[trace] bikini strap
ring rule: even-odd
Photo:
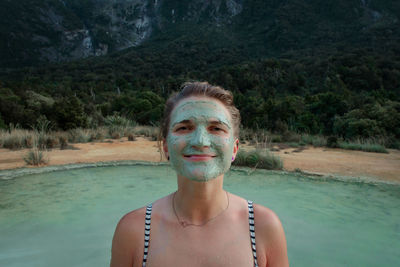
[[[254,266],[257,267],[258,267],[256,249],[255,228],[254,223],[254,215],[253,202],[249,200],[248,201],[249,219],[249,224],[250,236],[252,251],[254,259]]]
[[[148,256],[148,252],[150,235],[151,216],[152,208],[152,204],[149,204],[146,208],[145,224],[144,243],[144,251],[143,258],[142,267],[145,267]]]

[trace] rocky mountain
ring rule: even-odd
[[[332,47],[339,49],[349,46],[365,46],[382,49],[398,44],[400,36],[400,2],[395,0],[216,0],[56,0],[0,0],[0,67],[5,68],[33,65],[45,62],[61,62],[93,56],[99,56],[141,45],[159,48],[170,42],[183,42],[193,39],[202,40],[205,46],[225,47],[250,56],[276,56],[293,51],[306,51],[310,53]]]

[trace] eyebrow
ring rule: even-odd
[[[224,125],[228,128],[231,129],[231,128],[227,123],[217,120],[211,120],[207,123],[211,124],[216,125],[214,124]],[[191,122],[193,121],[185,119],[187,120],[184,120],[177,122],[172,125],[172,127],[175,127],[176,125],[183,124],[193,123]]]
[[[190,123],[192,122],[189,120],[182,120],[182,121],[174,123],[172,126],[173,127],[179,124],[183,124]]]
[[[227,124],[224,122],[217,120],[212,120],[208,122],[211,124],[215,124],[224,125],[230,129],[232,128]]]

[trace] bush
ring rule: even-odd
[[[128,133],[128,141],[136,141],[136,136],[135,138],[134,134],[130,133],[129,135]]]
[[[387,138],[384,142],[384,146],[389,148],[396,149],[400,149],[400,141],[394,138],[394,137],[391,137]]]
[[[27,148],[32,148],[33,146],[34,140],[33,136],[27,136],[25,139],[25,144],[23,145]]]
[[[289,131],[285,132],[282,136],[283,141],[286,142],[300,142],[301,136],[298,134],[294,132],[290,132]]]
[[[29,165],[39,166],[40,165],[46,164],[48,163],[48,159],[44,151],[39,150],[37,147],[35,147],[27,153],[28,154],[24,157],[24,161]]]
[[[60,149],[62,150],[67,148],[68,144],[68,138],[65,136],[63,135],[59,137]]]
[[[48,133],[51,129],[53,127],[51,121],[47,120],[46,116],[41,115],[37,120],[35,126],[32,126],[33,129],[36,130],[41,133]]]
[[[361,110],[356,109],[351,111],[352,112],[347,113],[343,116],[336,116],[334,120],[333,131],[335,134],[343,136],[346,139],[363,138],[367,138],[377,136],[384,134],[384,129],[380,127],[378,121],[374,120],[375,119],[364,118]]]
[[[130,132],[132,129],[136,124],[137,123],[133,121],[121,116],[115,114],[111,116],[107,116],[105,119],[105,125],[107,126],[109,135],[114,139],[117,139],[117,136],[119,136],[118,139],[126,135],[126,133]]]
[[[327,141],[325,137],[323,136],[314,136],[312,141],[312,145],[316,147],[322,147],[327,145]]]
[[[56,136],[52,135],[48,135],[46,139],[46,148],[50,149],[53,148],[57,147],[59,145],[59,141]]]
[[[305,144],[312,145],[316,147],[321,147],[326,146],[327,142],[326,138],[323,136],[318,135],[302,134],[300,140],[300,144]]]
[[[271,136],[271,142],[276,143],[281,143],[282,141],[282,136],[280,135],[275,135],[277,134]]]
[[[58,100],[53,106],[55,110],[52,110],[53,115],[57,121],[59,127],[65,130],[78,128],[87,126],[87,116],[84,112],[84,107],[81,101],[75,96],[71,96],[63,99]]]
[[[8,132],[4,131],[2,131],[0,143],[2,144],[2,147],[9,149],[20,149],[26,147],[32,147],[33,139],[36,135],[30,131],[20,129],[16,128],[11,128]]]
[[[153,141],[157,141],[158,139],[159,132],[159,128],[154,126],[138,126],[134,128],[134,134],[137,135],[141,135],[147,137],[148,137]]]
[[[37,144],[39,148],[43,150],[44,149],[46,149],[47,141],[47,134],[43,132],[39,132],[37,133],[36,131],[37,140]]]
[[[356,142],[339,142],[338,146],[343,149],[352,150],[358,150],[368,152],[384,153],[388,153],[388,152],[385,148],[385,147],[379,144],[366,142],[358,141]]]
[[[302,142],[309,145],[313,143],[313,136],[309,134],[302,134],[300,139],[301,141]]]
[[[114,139],[120,139],[121,137],[120,133],[118,132],[114,132],[111,134],[111,138]]]
[[[288,142],[287,145],[292,148],[297,148],[301,146],[302,146],[302,144],[295,142]]]
[[[258,150],[246,151],[240,150],[236,156],[235,161],[231,164],[237,166],[244,166],[254,168],[259,168],[273,170],[280,170],[284,167],[281,159],[273,154],[267,150]]]
[[[1,113],[0,116],[0,129],[6,129],[7,127],[3,120],[2,121]]]
[[[23,143],[20,137],[16,135],[9,135],[4,138],[2,144],[3,142],[3,147],[9,149],[19,149],[23,147]]]
[[[333,148],[337,148],[339,146],[338,143],[338,138],[335,136],[329,136],[327,139],[327,147]]]
[[[68,135],[69,135],[68,140],[69,142],[76,143],[85,143],[89,142],[91,138],[91,134],[89,130],[80,128],[76,128],[76,129],[69,130]]]

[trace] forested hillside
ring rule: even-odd
[[[0,67],[5,68],[38,65],[44,62],[59,62],[94,56],[104,55],[130,47],[145,46],[164,47],[172,42],[187,41],[197,37],[210,47],[222,47],[230,50],[237,55],[244,55],[248,57],[275,57],[283,54],[314,53],[319,50],[344,49],[350,47],[380,49],[386,50],[398,44],[400,35],[399,19],[400,15],[400,2],[396,0],[289,0],[282,1],[270,0],[214,0],[210,1],[196,0],[111,0],[21,0],[17,1],[5,0],[0,2]]]
[[[51,121],[56,128],[95,127],[103,123],[105,117],[116,113],[142,124],[158,124],[166,98],[184,82],[190,80],[205,80],[232,90],[235,95],[235,101],[242,114],[244,127],[261,128],[284,134],[290,132],[331,135],[347,139],[381,137],[385,139],[388,146],[397,147],[400,139],[400,68],[399,15],[400,7],[398,1],[311,1],[299,0],[277,1],[221,1],[200,5],[201,1],[152,1],[160,7],[153,8],[155,21],[151,34],[139,45],[103,56],[93,57],[65,63],[47,63],[32,67],[2,68],[0,75],[0,127],[7,127],[11,123],[30,128],[41,114]],[[130,1],[115,1],[122,5]]]

